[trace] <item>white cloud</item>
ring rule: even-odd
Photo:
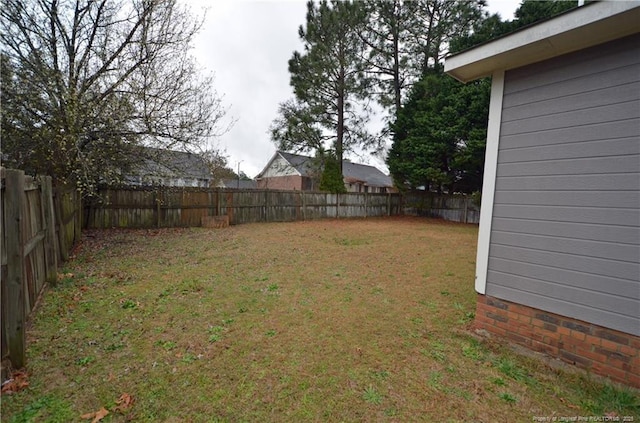
[[[277,113],[278,104],[292,96],[292,90],[289,84],[288,61],[294,51],[303,49],[298,34],[298,27],[306,22],[306,2],[299,0],[274,0],[270,1],[248,0],[216,0],[211,2],[204,0],[183,0],[190,6],[194,14],[201,14],[204,8],[208,8],[206,20],[195,44],[194,54],[199,63],[215,75],[215,86],[218,92],[224,95],[224,102],[229,108],[229,115],[238,120],[233,129],[219,139],[219,144],[229,155],[231,166],[237,171],[237,163],[241,161],[241,170],[250,176],[254,176],[261,171],[276,150],[267,130]],[[518,0],[491,0],[488,7],[491,12],[499,12],[503,18],[511,19],[513,11],[518,7]],[[383,161],[372,157],[368,162],[385,170]]]

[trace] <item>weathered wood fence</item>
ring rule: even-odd
[[[388,216],[405,214],[438,217],[465,223],[478,223],[479,211],[466,196],[438,196],[430,193],[394,194],[355,193],[335,194],[319,192],[296,191],[256,190],[151,187],[119,187],[100,189],[96,201],[86,204],[84,220],[87,228],[112,228],[189,227],[201,225],[202,218],[208,216],[228,216],[230,224],[308,220],[327,218],[342,218]]]
[[[381,216],[398,214],[399,206],[398,197],[390,194],[336,194],[299,191],[249,190],[226,189],[129,187],[100,190],[97,201],[87,205],[85,212],[86,226],[90,228],[129,227],[179,227],[200,226],[203,216],[228,216],[230,225],[257,222],[273,222],[330,218]]]
[[[25,175],[23,171],[0,169],[1,183],[0,235],[1,249],[1,305],[2,309],[1,340],[2,361],[9,360],[13,368],[22,368],[25,363],[25,326],[28,316],[34,308],[40,294],[47,283],[56,283],[58,263],[67,259],[71,248],[80,235],[81,227],[81,202],[79,194],[72,188],[53,188],[51,177],[40,177],[36,179]]]
[[[471,197],[464,195],[441,195],[417,191],[403,194],[403,210],[405,214],[429,217],[436,217],[455,222],[479,224],[480,211],[479,207],[475,205]]]

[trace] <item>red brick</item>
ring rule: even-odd
[[[512,332],[508,332],[506,336],[508,339],[512,341],[522,345],[526,345],[528,340],[524,337],[518,334]]]
[[[624,382],[627,378],[628,373],[620,369],[612,367],[609,367],[607,371],[608,372],[602,375],[607,376],[611,378],[612,380],[620,382]]]
[[[509,323],[504,323],[497,321],[496,321],[494,325],[496,327],[502,329],[506,332],[510,332],[512,331],[510,325],[507,324]]]
[[[532,321],[532,319],[531,317],[524,314],[519,314],[518,320],[523,323],[530,325]]]
[[[578,366],[584,368],[589,368],[592,364],[591,360],[579,355],[565,351],[560,351],[560,359],[567,362]]]
[[[587,334],[592,334],[593,330],[590,324],[575,321],[571,319],[563,319],[562,326],[573,331],[579,332]]]
[[[491,326],[491,327],[486,329],[499,336],[505,336],[507,332],[505,329],[495,326]]]
[[[509,303],[507,302],[502,301],[492,297],[490,297],[486,299],[486,304],[492,307],[497,309],[508,310],[509,308]]]
[[[607,329],[600,329],[595,332],[595,336],[602,338],[603,340],[607,340],[612,341],[618,344],[627,345],[629,344],[629,335],[618,331]]]
[[[593,345],[600,346],[601,344],[601,339],[597,337],[589,335],[586,335],[585,341],[590,344]]]
[[[542,321],[538,319],[534,318],[532,318],[532,325],[536,327],[543,327],[545,322]]]
[[[562,337],[571,335],[571,330],[565,327],[561,326],[559,327],[558,328],[558,332]]]
[[[638,356],[639,352],[639,350],[628,346],[623,346],[620,346],[619,351],[620,352],[631,357]]]
[[[477,313],[475,319],[473,320],[477,323],[481,323],[486,324],[492,322],[492,320],[488,319],[485,315]]]
[[[564,349],[571,351],[575,351],[577,347],[578,348],[586,349],[590,349],[590,345],[584,342],[577,339],[570,337],[568,337],[563,339]]]
[[[510,320],[517,321],[519,320],[520,314],[512,311],[508,311],[507,314],[507,316]]]
[[[550,345],[554,347],[559,347],[563,342],[556,338],[548,338],[546,341],[548,345]]]
[[[602,364],[607,363],[607,356],[596,352],[592,351],[589,349],[579,348],[579,347],[575,349],[575,354],[589,359],[595,362],[604,363]]]
[[[557,356],[558,354],[558,348],[549,345],[541,342],[536,341],[532,341],[531,344],[532,349],[536,351],[542,352],[552,356]]]
[[[474,327],[484,329],[499,337],[507,338],[512,342],[527,346],[531,349],[545,353],[612,379],[636,387],[640,387],[640,337],[601,327],[585,322],[486,296],[478,295]]]
[[[618,351],[618,350],[621,345],[621,344],[605,339],[601,339],[601,344],[602,348],[606,349],[613,352]]]

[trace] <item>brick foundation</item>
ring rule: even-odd
[[[478,295],[476,315],[474,325],[475,329],[482,329],[535,351],[544,353],[611,379],[640,389],[640,337],[559,315],[483,295]]]

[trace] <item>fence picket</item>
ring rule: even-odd
[[[472,205],[470,198],[462,196],[442,196],[431,193],[417,192],[403,194],[395,193],[358,193],[334,194],[319,192],[297,191],[184,188],[168,187],[122,187],[108,189],[98,194],[105,199],[108,193],[109,203],[95,203],[84,215],[89,217],[86,227],[93,228],[118,227],[141,228],[149,226],[148,220],[138,217],[148,212],[153,213],[156,227],[199,226],[203,216],[228,216],[230,224],[318,219],[323,218],[341,218],[390,216],[402,214],[435,217],[462,222],[478,223],[479,210]],[[155,196],[146,195],[153,189]],[[153,197],[156,202],[149,202]]]
[[[36,179],[26,176],[23,171],[0,168],[2,179],[2,217],[0,218],[2,254],[1,287],[2,333],[1,337],[2,373],[3,381],[6,374],[5,360],[9,360],[11,367],[18,369],[24,366],[26,361],[25,354],[26,341],[25,330],[26,322],[34,308],[41,293],[48,283],[53,284],[57,279],[58,253],[63,257],[68,257],[68,250],[79,237],[81,229],[81,206],[79,194],[72,188],[57,188],[55,192],[55,203],[51,177],[41,177]],[[65,246],[64,251],[58,249],[58,245]]]

